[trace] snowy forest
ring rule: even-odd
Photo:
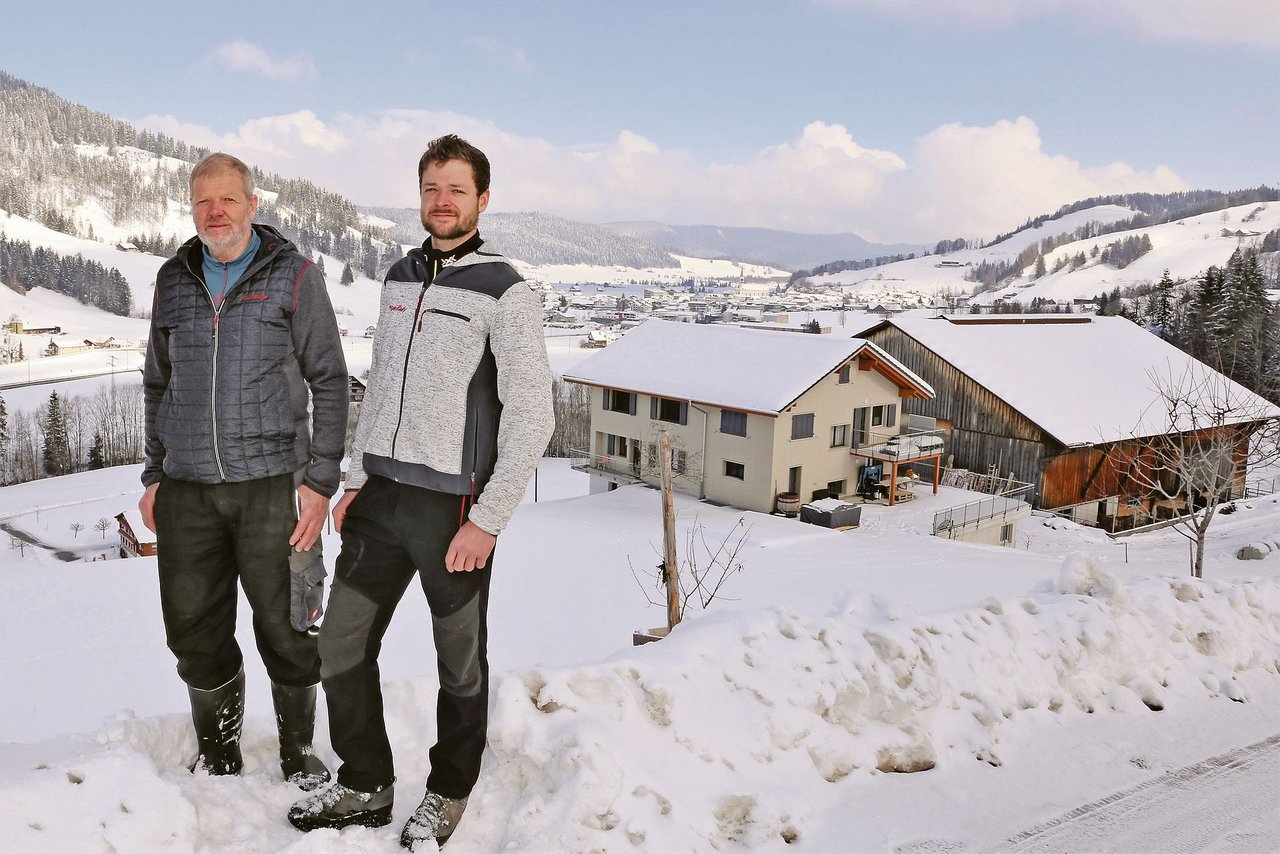
[[[61,98],[48,91],[0,71],[0,209],[41,222],[67,234],[90,239],[106,238],[95,233],[87,212],[98,207],[106,211],[117,234],[110,239],[127,239],[145,251],[167,256],[192,233],[189,218],[180,211],[188,198],[191,167],[207,152],[167,136],[144,130]],[[369,225],[350,200],[303,180],[253,169],[260,205],[257,221],[276,226],[306,254],[326,253],[346,262],[374,279],[403,254],[388,234]]]
[[[133,308],[131,291],[127,281],[118,269],[105,267],[96,261],[86,259],[79,254],[68,257],[42,247],[34,247],[24,241],[10,241],[0,232],[0,284],[22,293],[34,286],[41,286],[69,296],[86,305],[92,305],[104,311],[121,316],[128,316]]]
[[[0,396],[0,486],[87,470],[141,462],[144,453],[142,387],[133,383],[100,388],[95,395],[64,396],[53,390],[47,400],[32,412],[10,414],[4,399]]]

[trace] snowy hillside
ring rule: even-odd
[[[1167,268],[1174,280],[1194,278],[1210,266],[1223,266],[1238,246],[1259,243],[1263,234],[1280,226],[1280,203],[1250,203],[1158,225],[1110,233],[1065,244],[1045,255],[1046,268],[1051,272],[1055,264],[1083,252],[1088,260],[1078,269],[1065,268],[1034,279],[1034,267],[1028,266],[1019,278],[1004,286],[978,295],[974,302],[988,303],[997,298],[1016,299],[1025,304],[1036,298],[1063,300],[1090,298],[1115,289],[1158,280]],[[1108,224],[1131,218],[1135,212],[1119,206],[1105,205],[1078,211],[1015,234],[1005,240],[981,249],[965,249],[945,254],[907,260],[865,270],[847,271],[810,278],[814,287],[839,287],[861,299],[870,294],[916,294],[924,300],[937,294],[971,293],[976,285],[964,276],[980,264],[1013,263],[1022,251],[1044,239],[1073,232],[1077,227],[1093,222]],[[1094,248],[1146,234],[1151,240],[1152,250],[1121,270],[1090,256]],[[1235,231],[1244,231],[1251,236],[1237,237]],[[1223,237],[1223,229],[1233,233]]]

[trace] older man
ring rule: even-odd
[[[320,675],[317,639],[309,628],[318,612],[324,571],[317,543],[331,496],[336,492],[344,446],[349,382],[336,322],[321,272],[274,228],[252,223],[258,205],[249,168],[233,156],[214,152],[194,166],[190,185],[196,234],[158,272],[144,376],[146,459],[140,508],[145,524],[157,533],[160,598],[168,645],[177,658],[179,675],[188,686],[199,753],[195,766],[213,774],[237,774],[243,767],[239,743],[244,704],[244,659],[234,636],[239,582],[251,607],[257,645],[271,682],[284,776],[308,790],[329,780],[329,771],[311,751],[316,690]]]

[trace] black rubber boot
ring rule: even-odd
[[[317,686],[301,687],[287,686],[272,682],[271,689],[278,730],[282,773],[286,781],[296,784],[306,792],[315,789],[332,779],[330,773],[323,761],[312,752]]]
[[[189,770],[193,772],[203,767],[210,775],[232,775],[240,773],[243,764],[240,746],[240,737],[243,723],[245,678],[243,668],[235,677],[220,687],[207,691],[188,686],[194,726],[197,738],[199,755]]]

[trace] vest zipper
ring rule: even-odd
[[[414,315],[414,321],[410,329],[410,336],[406,346],[396,426],[393,434],[390,457],[396,460],[396,450],[399,432],[403,418],[403,410],[412,345],[417,331],[421,330],[421,312],[426,290],[430,287],[431,281],[425,281],[421,287]],[[433,271],[432,280],[436,277]]]

